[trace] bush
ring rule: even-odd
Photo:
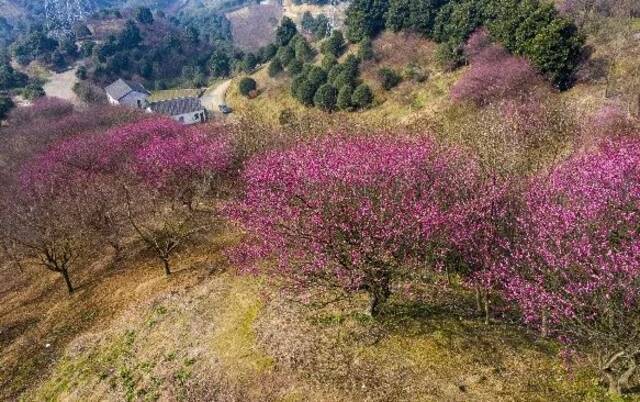
[[[378,72],[378,78],[383,88],[388,91],[392,89],[398,85],[402,81],[402,77],[393,70],[385,67],[386,68],[381,68]]]
[[[245,77],[240,80],[240,81],[238,85],[240,93],[245,96],[248,96],[250,92],[256,90],[257,88],[257,84],[255,80],[249,77]]]
[[[352,105],[359,109],[364,109],[370,106],[373,101],[373,94],[369,86],[365,84],[360,84],[354,91],[352,97]]]
[[[337,95],[337,91],[335,87],[330,84],[324,84],[319,88],[314,96],[314,105],[327,112],[331,112],[336,109]]]

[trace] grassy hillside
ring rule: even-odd
[[[424,300],[399,295],[388,308],[389,312],[378,323],[359,313],[366,300],[334,303],[320,309],[308,307],[283,297],[273,286],[257,278],[235,276],[231,267],[226,267],[216,251],[234,239],[220,234],[183,253],[174,276],[168,279],[143,255],[132,255],[116,267],[109,267],[109,260],[99,262],[82,276],[80,292],[69,298],[54,290],[59,285],[53,277],[41,278],[35,286],[33,279],[39,272],[26,267],[21,280],[31,279],[29,290],[3,302],[0,325],[3,329],[3,400],[24,391],[23,400],[253,400],[258,401],[347,400],[512,400],[513,395],[520,395],[522,401],[601,399],[588,374],[579,368],[569,371],[563,367],[554,343],[534,341],[529,335],[506,324],[485,325],[475,317],[471,303],[454,312],[446,311],[446,299],[459,293],[455,286],[447,292],[436,293]]]

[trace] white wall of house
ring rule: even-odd
[[[120,105],[132,107],[137,108],[145,108],[146,106],[145,102],[148,97],[148,95],[139,92],[133,91],[125,96],[118,102]]]
[[[206,119],[206,113],[204,109],[200,110],[202,111],[193,112],[181,115],[171,116],[173,119],[183,124],[189,125],[192,124],[204,122]]]
[[[119,103],[117,99],[115,99],[108,94],[107,93],[108,100],[110,104],[115,105],[119,105]]]

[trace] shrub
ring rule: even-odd
[[[248,96],[250,92],[255,90],[257,89],[257,85],[255,80],[249,77],[245,77],[240,80],[240,81],[238,85],[240,93],[245,96]]]
[[[379,137],[349,139],[331,138],[299,145],[290,150],[273,152],[250,161],[243,175],[246,192],[240,204],[229,208],[229,215],[249,233],[250,237],[235,253],[236,261],[251,271],[258,270],[285,280],[301,290],[316,286],[327,286],[347,293],[366,292],[370,298],[368,312],[375,317],[391,293],[397,277],[426,270],[425,258],[437,258],[439,239],[447,232],[448,222],[456,219],[455,202],[464,192],[461,186],[467,185],[469,169],[466,160],[454,152],[438,155],[433,144],[427,140],[403,140]],[[261,264],[261,259],[274,257],[273,264]]]
[[[314,97],[314,105],[325,111],[330,112],[334,111],[336,107],[337,97],[337,91],[335,87],[330,84],[322,84],[317,91]]]
[[[386,68],[381,68],[378,72],[378,78],[383,88],[388,91],[392,89],[398,85],[402,81],[402,77],[393,70],[385,67]]]
[[[355,107],[360,109],[364,109],[370,106],[373,101],[373,94],[369,86],[365,84],[360,84],[354,91],[352,97],[352,103]]]

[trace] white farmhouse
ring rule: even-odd
[[[139,108],[141,109],[147,107],[147,98],[151,95],[141,84],[121,79],[118,80],[105,88],[105,89],[109,102],[114,105],[120,105]]]
[[[186,97],[184,98],[180,98],[160,101],[149,104],[146,109],[149,113],[157,113],[169,116],[179,122],[186,125],[205,122],[206,120],[206,113],[205,109],[202,105],[200,99],[193,97]]]

